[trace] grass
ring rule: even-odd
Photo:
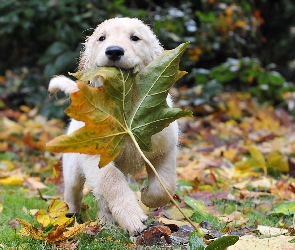
[[[228,215],[234,212],[240,212],[242,217],[250,219],[243,226],[235,224],[235,221],[229,223],[221,222],[218,218],[213,215],[209,213],[204,215],[204,214],[197,213],[193,214],[192,219],[197,222],[205,221],[209,221],[213,225],[215,229],[222,231],[224,228],[229,227],[236,228],[237,232],[242,231],[244,227],[250,228],[254,229],[258,225],[273,227],[288,227],[292,226],[293,220],[293,215],[273,214],[268,215],[267,213],[262,211],[258,204],[272,204],[272,197],[265,197],[258,200],[256,199],[248,199],[243,202],[237,202],[229,200],[220,200],[214,201],[214,207],[220,214],[224,215]]]
[[[0,249],[52,249],[52,244],[42,241],[33,240],[27,237],[20,236],[18,233],[20,228],[13,229],[9,223],[15,218],[19,218],[25,220],[38,228],[38,223],[30,213],[30,209],[47,209],[48,203],[27,188],[18,186],[0,186],[0,202],[3,206],[3,210],[0,214]],[[262,204],[272,204],[273,197],[269,196],[252,199],[247,198],[244,202],[240,202],[229,200],[217,200],[213,201],[214,210],[223,215],[230,214],[236,211],[240,212],[245,218],[249,218],[245,226],[248,228],[255,228],[256,224],[274,227],[280,227],[283,225],[292,226],[292,216],[280,215],[268,215],[264,212]],[[100,233],[95,236],[80,234],[74,239],[80,243],[77,249],[129,249],[133,245],[128,235],[118,227],[114,226],[104,226]],[[243,232],[244,226],[235,225],[234,221],[230,223],[221,222],[217,217],[210,213],[195,212],[191,217],[192,220],[198,222],[205,221],[209,221],[217,231],[222,231],[229,227],[233,228],[238,232]],[[93,194],[89,194],[84,197],[84,204],[82,214],[83,221],[96,220],[97,204],[92,195]],[[55,195],[56,191],[54,185],[50,185],[49,191],[42,191],[43,194],[50,195]],[[162,249],[156,246],[151,249]]]
[[[30,213],[30,209],[47,209],[49,203],[37,197],[29,197],[33,194],[26,188],[21,188],[18,186],[1,186],[0,191],[0,202],[3,206],[3,210],[0,214],[0,249],[39,249],[52,249],[52,245],[45,242],[34,240],[28,237],[23,237],[18,234],[19,228],[15,230],[9,223],[15,218],[19,218],[25,220],[34,226],[38,227],[38,223]],[[121,229],[115,226],[105,226],[97,236],[92,236],[80,233],[77,238],[79,241],[79,245],[78,249],[129,249],[132,243],[128,235]],[[88,207],[82,213],[82,218],[95,220],[96,209],[97,205],[91,193],[84,198],[85,207]],[[50,192],[54,193],[53,188]]]

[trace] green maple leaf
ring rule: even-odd
[[[100,167],[104,166],[116,158],[124,144],[126,136],[131,136],[134,142],[144,151],[152,151],[151,137],[165,128],[172,122],[181,117],[191,115],[191,111],[174,108],[170,108],[165,101],[169,90],[174,83],[187,72],[178,70],[180,58],[189,43],[185,43],[172,50],[163,52],[157,59],[145,67],[143,70],[136,74],[132,74],[131,70],[124,70],[113,67],[101,67],[78,72],[73,75],[79,79],[77,83],[80,91],[70,94],[72,102],[69,108],[65,110],[66,114],[75,119],[84,122],[85,126],[69,135],[63,135],[56,138],[49,142],[46,146],[47,150],[57,152],[73,152],[89,154],[101,154]],[[98,77],[103,78],[103,86],[96,88],[89,86],[87,82]]]

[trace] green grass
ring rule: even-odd
[[[241,212],[244,218],[249,218],[248,223],[247,221],[246,226],[255,228],[257,225],[261,225],[273,227],[280,227],[283,225],[288,226],[292,225],[293,216],[289,216],[281,214],[277,214],[269,215],[260,208],[259,205],[264,203],[271,204],[273,199],[272,197],[264,197],[257,199],[247,199],[242,202],[238,202],[226,200],[218,200],[214,202],[214,205],[221,214],[230,214],[235,211]],[[213,225],[217,226],[217,229],[221,229],[222,224],[214,224],[215,220],[213,220]],[[234,223],[231,224],[235,227]]]
[[[43,241],[37,241],[30,238],[21,236],[18,234],[20,227],[15,230],[9,223],[15,218],[19,218],[25,220],[35,226],[39,227],[38,223],[30,213],[30,209],[47,209],[49,202],[42,200],[35,192],[35,196],[28,188],[17,186],[0,186],[0,202],[3,206],[3,210],[0,214],[0,250],[5,249],[52,249],[53,245]],[[261,207],[261,204],[268,204],[267,210],[269,210],[272,203],[272,197],[260,197],[255,199],[247,199],[243,202],[239,202],[230,200],[214,200],[213,204],[216,211],[223,215],[230,214],[235,211],[241,212],[244,217],[249,219],[245,226],[255,228],[256,224],[273,227],[280,227],[283,225],[292,226],[292,216],[280,215],[267,215]],[[104,226],[97,236],[92,236],[81,233],[75,237],[79,242],[79,249],[129,249],[132,244],[128,234],[118,227],[114,226]],[[228,224],[219,220],[217,216],[215,216],[211,213],[207,213],[195,212],[191,217],[192,220],[197,222],[208,221],[213,225],[215,229],[222,231],[228,227],[235,228],[238,232],[243,230],[242,227],[236,225],[232,222]],[[91,193],[84,197],[84,203],[81,215],[83,221],[96,220],[97,207],[97,203]],[[56,195],[56,190],[53,184],[47,184],[50,190],[42,190],[42,195]],[[155,246],[151,249],[162,249]]]
[[[215,216],[214,213],[210,213],[201,211],[197,211],[189,218],[193,221],[199,223],[203,221],[208,221],[217,230],[222,231],[226,231],[226,228],[230,227],[235,228],[238,232],[242,230],[243,226],[249,227],[254,229],[258,225],[273,227],[289,227],[293,225],[293,215],[275,214],[267,214],[279,201],[273,197],[266,192],[266,196],[259,196],[255,198],[247,198],[244,200],[238,200],[236,201],[232,200],[216,199],[212,200],[213,211],[214,210],[223,216],[229,215],[234,212],[240,212],[242,217],[246,219],[247,218],[249,219],[244,226],[236,225],[234,221],[228,223],[221,221],[218,217],[220,216]],[[179,181],[179,185],[178,189],[176,193],[181,197],[183,197],[185,192],[184,191],[185,188],[192,186],[192,183],[188,181]],[[215,189],[212,193],[219,191],[219,189]],[[234,193],[238,198],[239,192]],[[263,191],[261,190],[253,190],[256,191]]]
[[[0,214],[0,250],[9,248],[14,249],[52,249],[52,245],[47,243],[44,241],[37,241],[27,237],[20,236],[18,233],[20,229],[19,226],[15,231],[8,223],[15,218],[19,218],[25,220],[35,226],[39,227],[38,223],[30,213],[30,209],[47,209],[49,203],[37,197],[29,197],[33,194],[28,189],[17,186],[0,186],[0,202],[3,206],[3,210]],[[131,243],[129,236],[121,229],[115,226],[104,226],[97,236],[92,236],[80,233],[77,238],[79,241],[79,249],[129,249],[128,247]],[[84,198],[85,207],[88,209],[83,209],[82,217],[85,221],[89,219],[95,220],[97,204],[92,195],[90,194]],[[51,193],[55,193],[54,188],[48,192]]]

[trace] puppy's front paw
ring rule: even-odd
[[[64,93],[69,94],[79,91],[79,89],[76,83],[70,79],[64,76],[57,76],[53,78],[52,78],[49,84],[48,91],[52,93],[56,93],[59,90],[63,91]]]
[[[122,209],[122,207],[119,208],[118,213],[117,213],[113,211],[113,214],[116,220],[121,227],[131,235],[137,235],[143,231],[146,227],[144,223],[148,218],[144,213],[140,207],[136,207],[128,207],[128,209]]]
[[[145,224],[143,224],[147,221],[148,217],[147,216],[143,216],[140,220],[139,222],[138,219],[132,218],[128,219],[129,223],[128,221],[129,224],[125,230],[129,233],[129,235],[133,236],[137,236],[143,231],[147,228]]]

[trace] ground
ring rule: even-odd
[[[272,249],[279,249],[276,245],[279,241],[280,249],[290,249],[294,243],[288,242],[293,239],[293,221],[295,190],[295,160],[294,156],[295,144],[294,123],[286,111],[267,105],[258,105],[249,95],[238,93],[225,93],[215,99],[214,105],[193,106],[188,102],[175,101],[178,106],[191,109],[196,116],[178,120],[182,131],[178,159],[178,188],[174,197],[182,209],[205,233],[204,241],[207,246],[211,241],[224,235],[236,235],[240,237],[238,242],[228,249],[252,249],[250,243],[254,243],[257,249],[265,249],[266,245]],[[85,224],[83,230],[78,229],[78,224],[69,224],[69,227],[77,229],[77,234],[74,234],[63,240],[55,240],[49,237],[50,232],[64,233],[73,229],[68,228],[58,232],[52,221],[47,225],[37,216],[43,208],[45,215],[50,217],[52,212],[49,205],[53,200],[60,201],[63,187],[59,155],[44,151],[45,143],[63,132],[64,122],[57,119],[48,120],[37,114],[38,108],[21,107],[20,111],[4,110],[0,112],[0,226],[2,233],[0,237],[0,248],[22,249],[29,244],[32,249],[37,248],[51,249],[53,245],[69,249],[94,249],[124,249],[135,248],[136,239],[130,240],[128,235],[118,228],[102,225],[95,227],[89,221],[95,221],[96,205],[90,192],[86,187],[82,219]],[[169,249],[168,238],[181,249],[188,245],[188,237],[193,229],[184,219],[183,215],[171,204],[154,210],[143,207],[149,216],[153,231],[142,235],[141,241],[137,239],[138,244],[163,244]],[[45,234],[45,238],[34,242],[34,235],[23,236],[22,227],[17,219],[23,219]],[[131,185],[136,193],[146,182],[145,172],[137,175]],[[159,222],[166,226],[161,229]]]

